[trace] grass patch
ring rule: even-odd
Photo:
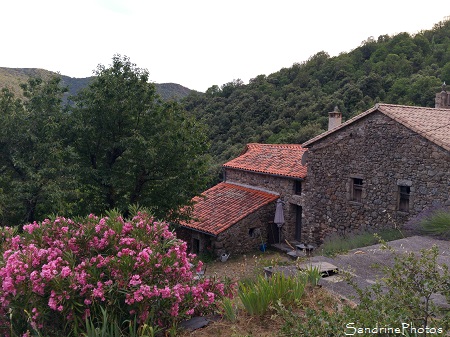
[[[420,224],[421,226],[421,230],[424,234],[441,238],[446,240],[450,239],[450,211],[442,210],[438,210],[430,215],[430,216],[422,220]]]
[[[292,305],[303,296],[308,280],[307,275],[300,274],[296,276],[286,276],[282,273],[276,273],[267,279],[263,276],[259,276],[254,282],[239,283],[238,295],[247,313],[251,315],[265,315],[271,305],[275,305],[279,301],[287,305]]]
[[[400,231],[396,229],[384,229],[376,233],[364,232],[356,234],[340,235],[332,235],[324,240],[323,244],[317,251],[318,254],[331,257],[340,254],[345,253],[350,250],[362,247],[373,245],[379,243],[380,238],[385,242],[400,239],[404,237]]]

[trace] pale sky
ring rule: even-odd
[[[302,62],[322,50],[333,56],[354,49],[370,36],[391,35],[402,32],[416,33],[421,30],[427,30],[450,14],[450,10],[443,0],[416,1],[390,0],[365,1],[360,0],[121,0],[0,0],[0,24],[1,38],[0,67],[23,68],[42,68],[73,77],[87,77],[92,75],[98,64],[109,65],[114,54],[126,55],[139,67],[149,71],[151,81],[158,83],[172,82],[203,92],[213,85],[221,85],[238,78],[247,83],[250,79],[262,74],[268,75],[292,64]]]

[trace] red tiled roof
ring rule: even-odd
[[[196,204],[194,205],[193,220],[181,223],[182,226],[190,228],[213,235],[217,235],[224,231],[261,207],[279,198],[279,195],[266,192],[234,184],[222,182],[206,191],[199,197],[193,199]]]
[[[380,112],[400,123],[429,140],[449,151],[450,151],[450,109],[434,108],[421,107],[398,105],[379,103],[372,108],[354,117],[346,122],[331,130],[325,132],[317,136],[302,144],[305,148],[317,141],[326,137],[330,134],[345,127],[350,124],[376,111]]]
[[[240,156],[224,164],[223,167],[245,170],[262,173],[278,175],[296,178],[306,178],[307,168],[301,164],[302,157],[306,149],[298,144],[265,144],[252,143],[247,144],[246,148]]]

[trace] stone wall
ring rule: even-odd
[[[225,253],[238,254],[247,253],[258,250],[262,242],[267,243],[268,228],[268,224],[273,221],[273,215],[275,211],[275,203],[271,203],[262,207],[241,220],[230,228],[216,236],[203,233],[184,227],[177,228],[176,232],[178,238],[187,242],[188,246],[188,251],[194,253],[200,253],[210,252],[217,256],[220,256]],[[198,247],[194,246],[198,243]]]
[[[212,242],[214,237],[205,233],[203,233],[184,227],[179,226],[176,230],[177,238],[178,238],[186,242],[188,246],[188,252],[194,253],[196,254],[208,252],[212,252]],[[198,240],[198,247],[194,247],[195,245],[195,240]]]
[[[270,203],[247,216],[231,227],[214,238],[212,243],[214,252],[218,257],[224,253],[230,254],[238,254],[247,253],[258,250],[262,242],[267,243],[267,237],[268,223],[273,220],[273,216],[275,209],[275,203]]]
[[[279,194],[281,199],[285,202],[284,207],[284,212],[285,224],[282,228],[282,235],[281,240],[286,239],[293,242],[295,239],[296,205],[303,206],[303,193],[305,185],[305,181],[298,181],[301,185],[302,194],[296,194],[294,189],[295,187],[295,179],[291,178],[240,170],[227,168],[225,173],[226,181],[238,183],[268,190]],[[271,220],[272,223],[273,221],[275,209],[274,208]]]
[[[304,192],[304,216],[303,237],[310,237],[309,241],[318,244],[331,232],[346,232],[358,229],[400,225],[427,208],[449,203],[450,172],[450,153],[379,112],[375,112],[312,144],[309,149],[308,160],[308,172]],[[406,213],[399,210],[399,186],[407,186],[409,190],[409,209]],[[352,201],[354,179],[362,179],[361,202]]]

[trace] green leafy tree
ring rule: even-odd
[[[2,225],[13,225],[42,219],[48,214],[61,211],[67,209],[67,198],[72,185],[71,180],[68,176],[71,167],[64,165],[68,154],[60,126],[64,118],[62,107],[62,95],[67,90],[60,85],[60,78],[55,77],[45,81],[39,78],[30,78],[27,83],[22,85],[24,100],[17,98],[7,89],[3,89],[0,98],[0,122],[3,128],[0,138],[0,186],[2,193]]]
[[[80,212],[91,212],[100,213],[113,208],[126,212],[130,204],[140,204],[151,209],[157,217],[178,217],[180,208],[188,204],[193,195],[203,190],[206,185],[208,178],[206,174],[208,161],[204,154],[207,149],[207,141],[201,126],[188,116],[179,104],[174,102],[162,102],[155,92],[155,85],[148,81],[148,71],[138,68],[126,57],[115,55],[110,67],[99,65],[96,72],[96,77],[86,90],[81,92],[74,98],[75,106],[71,114],[72,138],[80,163],[79,178],[82,183],[82,197],[80,201]]]

